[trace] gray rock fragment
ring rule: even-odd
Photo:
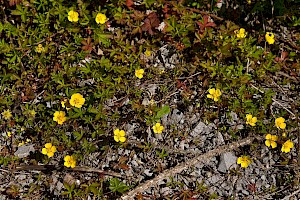
[[[148,176],[152,176],[153,175],[152,171],[151,173],[149,169],[145,169],[144,172],[145,175]]]
[[[218,167],[218,171],[223,172],[221,173],[226,173],[226,171],[232,167],[236,167],[236,165],[237,157],[231,152],[227,152],[223,154],[222,153],[220,160],[221,158],[220,163]]]
[[[171,124],[176,124],[181,121],[181,120],[184,116],[184,114],[177,109],[174,109],[171,116]]]
[[[207,127],[203,122],[199,122],[198,124],[190,134],[191,134],[191,136],[195,137],[202,133],[205,129]]]
[[[31,152],[35,152],[34,145],[32,144],[30,145],[23,145],[17,148],[19,149],[13,154],[16,156],[20,158],[22,158],[27,157],[30,153]]]

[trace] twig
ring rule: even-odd
[[[283,200],[288,200],[293,196],[299,193],[300,193],[300,189],[297,190],[293,192],[293,193],[289,195],[284,197]]]
[[[120,199],[125,200],[129,200],[134,199],[134,198],[137,193],[141,193],[148,189],[149,188],[154,186],[160,181],[167,178],[168,177],[173,176],[197,164],[202,162],[206,162],[209,159],[216,156],[228,151],[236,149],[243,146],[251,144],[255,138],[253,137],[248,137],[246,138],[230,144],[221,146],[208,152],[194,158],[186,162],[180,164],[170,169],[166,170],[162,173],[153,179],[146,182],[137,187],[133,190],[122,196]],[[260,140],[263,138],[256,138]]]
[[[189,79],[202,73],[203,72],[198,72],[188,77],[180,77],[176,79],[180,80],[185,79]]]
[[[199,13],[203,15],[207,15],[213,18],[218,20],[223,21],[224,19],[213,14],[211,14],[207,12],[198,10],[199,9],[191,8],[186,8],[194,12]]]
[[[288,112],[295,118],[297,116],[295,114],[283,105],[274,98],[272,98],[272,101],[278,104],[279,105]],[[250,84],[251,86],[252,87],[257,90],[261,92],[261,93],[265,93],[265,92],[261,90],[252,84]]]
[[[120,178],[122,178],[121,174],[113,172],[105,171],[99,169],[87,167],[83,167],[67,168],[62,167],[64,166],[52,165],[18,165],[20,166],[15,166],[17,167],[13,170],[33,170],[44,171],[61,170],[65,169],[66,170],[71,171],[88,172],[93,172],[100,173],[106,175],[112,176]]]

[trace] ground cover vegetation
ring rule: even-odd
[[[225,145],[249,137],[255,137],[254,142],[236,150],[236,168],[230,173],[241,173],[256,160],[263,159],[255,149],[266,148],[277,157],[277,163],[290,169],[289,178],[282,178],[282,185],[289,181],[291,192],[294,185],[299,184],[299,163],[298,152],[299,126],[300,22],[300,2],[295,0],[253,1],[214,1],[118,0],[95,1],[33,0],[0,0],[0,104],[1,148],[0,161],[2,178],[1,183],[8,185],[0,192],[8,199],[41,197],[51,199],[50,178],[44,180],[40,178],[46,172],[46,177],[53,173],[73,173],[73,177],[98,167],[85,161],[94,154],[98,163],[114,155],[116,162],[110,162],[102,172],[88,180],[80,179],[81,183],[65,180],[58,196],[71,199],[84,199],[91,195],[96,199],[116,199],[143,183],[129,178],[125,172],[130,168],[129,161],[138,154],[151,155],[159,163],[170,162],[164,168],[159,165],[152,169],[156,175],[168,168],[176,166],[180,160],[173,159],[171,154],[173,147],[165,148],[166,144],[174,144],[187,138],[192,127],[180,129],[176,124],[165,123],[163,119],[177,109],[183,112],[200,113],[198,121],[216,124],[217,131],[224,135]],[[161,196],[162,199],[192,199],[196,194],[206,199],[221,197],[214,193],[208,193],[209,189],[201,181],[185,187],[171,178],[168,186],[175,189],[173,195]],[[33,175],[34,180],[26,189],[19,183],[8,184],[3,177],[15,173],[15,169],[39,170],[43,171]],[[225,122],[235,112],[239,120],[232,127]],[[152,198],[138,192],[136,199]],[[281,185],[274,185],[273,193]],[[151,138],[157,139],[159,143],[153,143]],[[40,165],[46,166],[41,170]]]

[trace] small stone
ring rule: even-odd
[[[30,153],[31,152],[35,152],[34,146],[33,144],[31,145],[23,145],[17,148],[19,149],[13,154],[16,156],[20,158],[22,158],[27,157]]]
[[[227,152],[223,154],[222,154],[220,158],[221,159],[220,163],[218,167],[218,171],[223,172],[221,173],[226,173],[226,171],[232,167],[234,167],[235,169],[236,165],[237,157],[231,152]]]
[[[152,176],[153,175],[152,171],[151,173],[149,169],[145,169],[144,172],[145,175],[148,176]]]
[[[171,116],[171,124],[178,124],[176,123],[180,122],[183,117],[184,116],[182,112],[181,113],[178,109],[174,109]]]
[[[195,137],[199,135],[201,134],[199,133],[202,133],[207,126],[202,122],[199,122],[198,124],[190,134],[191,134],[191,136]]]
[[[213,175],[212,177],[208,178],[205,182],[208,184],[214,184],[220,181],[221,180],[221,176],[219,175]]]
[[[249,192],[245,190],[242,190],[242,193],[248,196],[249,194]]]

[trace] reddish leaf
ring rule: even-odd
[[[130,7],[135,4],[134,3],[132,0],[126,0],[126,5],[128,8],[132,8]]]
[[[254,183],[252,184],[250,184],[247,186],[248,190],[252,192],[252,193],[256,192],[256,184]]]
[[[286,51],[282,52],[280,57],[277,57],[276,56],[275,61],[280,62],[282,62],[286,60],[288,56],[288,52],[284,52]]]
[[[209,17],[206,15],[204,16],[203,17],[203,23],[201,22],[196,22],[200,27],[200,31],[199,31],[201,34],[204,33],[205,29],[208,28],[208,29],[212,27],[214,27],[217,25],[213,22],[208,22]]]
[[[141,28],[142,28],[142,31],[146,31],[151,35],[155,34],[154,33],[152,29],[153,28],[155,28],[159,26],[160,22],[156,13],[155,12],[151,12],[144,21],[144,23]]]
[[[91,38],[89,36],[85,41],[84,39],[81,43],[85,46],[82,46],[82,50],[90,52],[93,50],[93,45],[95,45],[91,42]]]

